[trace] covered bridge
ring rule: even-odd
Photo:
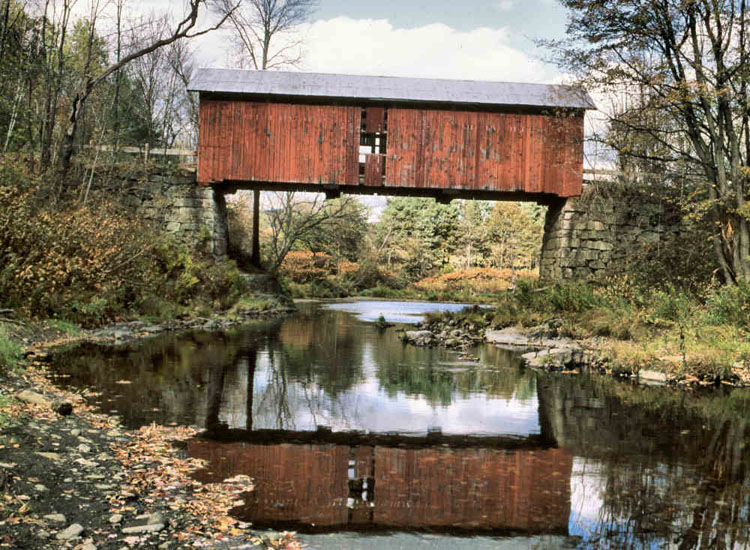
[[[200,93],[199,183],[249,189],[400,195],[433,196],[442,200],[469,198],[504,200],[531,200],[548,203],[557,198],[577,196],[582,192],[584,111],[595,107],[586,92],[571,86],[490,82],[216,69],[201,69],[191,81],[189,89]]]

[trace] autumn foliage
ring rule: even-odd
[[[471,292],[480,294],[487,293],[494,293],[507,290],[514,285],[514,281],[520,277],[527,278],[537,278],[538,276],[535,272],[527,270],[497,269],[486,268],[472,268],[453,272],[434,277],[428,277],[416,282],[413,286],[418,290],[428,292]]]
[[[324,253],[314,253],[308,250],[298,250],[289,252],[283,261],[281,271],[283,275],[293,282],[301,284],[310,282],[330,275],[334,275],[336,271],[336,266],[331,255]]]
[[[0,168],[0,306],[13,308],[26,315],[36,317],[57,317],[90,326],[118,319],[133,313],[163,313],[165,302],[184,307],[201,300],[226,306],[241,290],[241,278],[231,266],[218,266],[202,259],[188,247],[171,241],[104,198],[94,198],[85,205],[55,201],[41,194],[39,185],[28,183],[28,177],[7,166]]]

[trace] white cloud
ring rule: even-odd
[[[497,9],[504,12],[510,11],[514,8],[514,4],[515,4],[514,0],[501,0],[495,4],[496,9]]]
[[[510,46],[510,35],[506,29],[479,28],[469,31],[459,31],[441,23],[412,28],[396,28],[386,20],[338,18],[317,21],[300,27],[298,35],[304,39],[304,56],[298,70],[317,72],[457,79],[537,82],[551,82],[558,77],[555,69],[521,50]],[[232,65],[230,53],[232,49],[227,31],[220,31],[204,37],[196,44],[201,66],[227,67]]]
[[[509,45],[509,35],[506,29],[480,28],[463,32],[439,23],[408,29],[396,28],[386,20],[358,19],[338,17],[333,19],[317,21],[300,30],[305,39],[305,52],[301,70],[324,72],[461,79],[549,82],[556,76],[554,70],[524,52]]]

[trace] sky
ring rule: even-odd
[[[299,30],[304,43],[303,60],[298,69],[308,71],[398,76],[539,82],[556,82],[563,79],[555,67],[542,61],[544,53],[535,46],[534,40],[542,38],[560,38],[564,35],[566,16],[564,8],[555,0],[381,0],[377,2],[365,2],[361,0],[320,0],[310,22]],[[229,67],[236,65],[227,29],[199,39],[197,51],[200,66]],[[157,3],[152,0],[141,0],[142,4],[156,8]]]

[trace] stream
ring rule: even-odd
[[[232,514],[258,529],[295,530],[310,549],[337,549],[634,548],[750,548],[750,475],[749,390],[722,388],[693,393],[670,388],[639,386],[596,375],[568,376],[533,372],[521,367],[517,355],[490,345],[476,347],[473,361],[444,349],[407,347],[398,338],[398,324],[418,322],[427,312],[461,309],[457,304],[363,301],[304,302],[297,313],[281,319],[262,321],[224,332],[194,332],[162,335],[119,348],[85,343],[54,355],[50,374],[58,384],[100,391],[95,404],[133,429],[149,423],[193,425],[205,431],[187,444],[187,453],[209,464],[194,475],[202,482],[217,482],[242,473],[255,479],[256,488]],[[380,330],[373,322],[381,315],[397,326]]]

